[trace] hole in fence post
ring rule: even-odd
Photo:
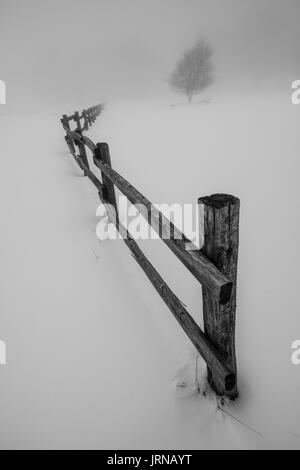
[[[232,399],[237,398],[238,392],[236,382],[232,389],[232,382],[236,377],[237,366],[236,365],[235,342],[237,264],[238,258],[239,230],[239,213],[240,203],[239,199],[233,196],[224,194],[215,194],[211,196],[199,198],[198,203],[204,205],[204,244],[202,248],[203,253],[215,264],[218,269],[232,281],[232,288],[230,300],[224,305],[215,301],[204,287],[202,289],[203,307],[204,327],[206,335],[232,369],[234,374],[230,379],[230,384],[222,383],[221,379],[216,372],[208,369],[208,381],[217,394],[221,395],[225,395]]]

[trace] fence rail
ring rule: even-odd
[[[238,244],[239,214],[239,200],[233,196],[220,194],[198,199],[198,203],[203,206],[205,243],[201,250],[191,249],[192,242],[182,233],[159,211],[153,206],[151,202],[112,167],[108,145],[104,143],[95,144],[83,134],[95,120],[102,110],[102,106],[98,105],[80,113],[76,112],[71,116],[63,115],[61,122],[66,133],[65,138],[71,153],[77,163],[97,189],[101,201],[106,207],[109,218],[115,225],[132,254],[198,351],[207,364],[209,383],[218,395],[226,395],[233,399],[237,398],[235,343],[236,281]],[[175,255],[202,285],[204,324],[204,333],[177,297],[162,278],[144,254],[128,231],[119,220],[115,192],[115,186],[135,205],[144,205],[148,214],[142,214],[149,224]],[[86,152],[86,147],[92,153],[94,166],[100,171],[101,180],[90,169]],[[75,129],[71,129],[70,124],[74,120]],[[169,237],[164,236],[168,230]]]

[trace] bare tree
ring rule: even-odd
[[[211,59],[212,55],[212,49],[205,39],[200,39],[193,48],[186,50],[182,58],[178,62],[168,81],[172,88],[182,93],[185,93],[190,103],[194,95],[199,93],[213,82],[213,76]]]

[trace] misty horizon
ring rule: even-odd
[[[234,0],[219,1],[195,0],[181,1],[177,0],[153,1],[121,0],[54,1],[49,4],[35,0],[24,2],[0,0],[0,45],[1,69],[0,78],[7,83],[7,110],[22,105],[44,107],[52,105],[102,102],[113,98],[165,96],[170,93],[167,80],[175,64],[183,52],[203,36],[212,45],[216,89],[225,91],[284,91],[290,86],[290,82],[298,77],[300,59],[297,47],[300,37],[297,21],[300,11],[300,4],[293,0],[286,1],[272,0],[245,2]]]

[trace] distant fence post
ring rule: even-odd
[[[71,130],[68,118],[66,114],[65,113],[62,117],[61,121],[63,126],[69,130]],[[65,137],[65,139],[67,143],[70,148],[71,151],[75,152],[75,147],[73,142],[67,134]]]
[[[88,124],[87,113],[85,109],[84,111],[83,109],[82,114],[84,118],[84,129],[87,131],[89,127]]]
[[[239,199],[233,196],[224,194],[216,194],[211,196],[199,198],[198,203],[204,205],[204,209],[202,212],[204,216],[204,245],[201,251],[215,264],[217,268],[233,282],[231,297],[227,304],[222,305],[214,299],[204,287],[202,288],[203,308],[204,326],[205,334],[235,373],[237,372],[235,349],[236,294],[237,270],[239,235],[239,213],[240,203]],[[231,390],[225,392],[223,384],[219,377],[208,368],[208,381],[217,394],[221,395],[225,395],[233,399],[237,398],[238,394],[237,385]]]
[[[76,129],[77,132],[81,133],[82,130],[80,120],[79,113],[77,110],[74,114],[74,120],[76,123],[77,128]]]
[[[83,143],[79,141],[75,141],[75,143],[78,147],[79,153],[79,155],[84,164],[89,168],[89,165],[85,147],[84,143]],[[79,114],[78,112],[75,112],[74,119],[77,125],[76,132],[82,135],[82,131]],[[84,169],[84,173],[86,176],[86,173]]]
[[[89,109],[88,109],[87,113],[88,123],[90,127],[92,124],[91,114],[91,110]]]

